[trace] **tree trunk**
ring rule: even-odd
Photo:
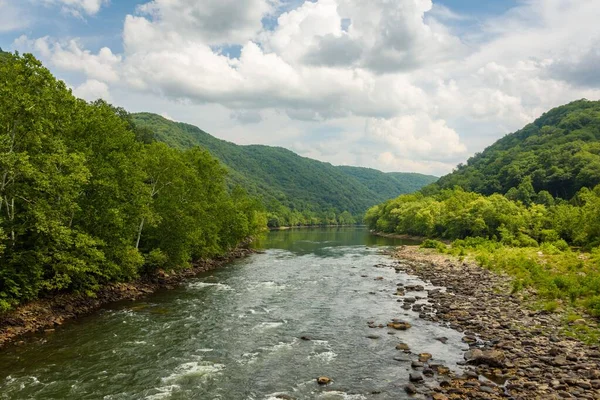
[[[141,236],[145,220],[145,218],[142,218],[139,226],[137,239],[136,244],[136,249],[139,249],[139,245],[141,238]]]

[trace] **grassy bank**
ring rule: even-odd
[[[591,339],[599,337],[597,324],[600,317],[600,249],[587,253],[565,246],[558,246],[554,244],[543,244],[538,247],[513,247],[481,238],[469,238],[464,240],[456,240],[450,246],[435,240],[426,240],[421,247],[436,249],[439,252],[452,255],[477,262],[480,266],[498,273],[509,275],[512,279],[512,293],[520,293],[534,308],[549,312],[560,312],[564,314],[566,328],[571,334]]]

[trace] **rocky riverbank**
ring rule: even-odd
[[[82,294],[60,294],[50,298],[37,300],[23,305],[7,313],[0,315],[0,349],[13,341],[18,345],[23,343],[20,339],[25,335],[38,332],[50,334],[66,321],[89,314],[110,303],[123,300],[133,300],[147,295],[163,288],[171,289],[183,281],[200,273],[212,270],[236,259],[245,257],[255,252],[254,250],[245,248],[238,248],[224,256],[208,260],[199,261],[191,268],[171,273],[161,271],[155,276],[131,282],[110,284],[102,288],[92,297]]]
[[[462,262],[455,258],[410,246],[404,246],[395,250],[393,268],[417,276],[447,290],[426,290],[422,287],[398,287],[397,295],[403,309],[417,311],[420,318],[446,324],[464,334],[465,350],[463,372],[456,374],[435,362],[435,354],[414,354],[402,342],[397,345],[398,361],[410,362],[413,370],[405,388],[407,392],[417,398],[441,400],[450,399],[600,399],[600,346],[587,345],[575,339],[563,336],[561,315],[527,309],[519,295],[511,294],[510,278],[494,274],[472,263]],[[422,292],[422,295],[407,297],[408,292]],[[391,321],[387,326],[393,328],[401,321]],[[420,298],[427,298],[427,304],[415,303]],[[579,319],[576,324],[594,323]],[[443,338],[430,338],[444,342]]]

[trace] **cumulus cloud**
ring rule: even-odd
[[[443,160],[453,159],[458,155],[463,155],[467,151],[466,146],[462,143],[458,134],[451,128],[447,126],[446,121],[432,119],[425,113],[413,115],[409,115],[388,119],[368,119],[366,127],[367,134],[382,141],[391,149],[390,153],[406,158],[420,157],[438,161]]]
[[[303,154],[338,163],[367,165],[388,170],[399,169],[440,174],[504,134],[516,130],[550,108],[580,98],[599,99],[600,77],[595,67],[599,64],[600,6],[597,0],[525,0],[502,15],[478,18],[471,31],[456,33],[451,24],[474,19],[430,0],[374,1],[346,0],[309,0],[283,3],[276,0],[154,0],[143,3],[134,15],[126,15],[122,33],[124,52],[117,54],[107,47],[91,53],[77,40],[22,37],[14,43],[16,50],[30,48],[55,68],[84,75],[88,80],[75,91],[88,97],[99,93],[126,93],[120,97],[126,107],[135,93],[152,100],[186,104],[187,110],[206,110],[193,122],[238,135],[239,142],[258,141],[292,147]],[[60,0],[61,4],[93,16],[104,5],[103,1]],[[323,126],[338,132],[332,137],[323,138]],[[223,48],[236,47],[235,56],[228,56]],[[172,114],[185,121],[185,114]]]
[[[152,22],[157,25],[161,31],[175,31],[179,34],[208,44],[243,43],[252,38],[262,29],[261,19],[274,10],[275,0],[248,0],[244,1],[234,0],[154,0],[138,7],[139,12],[149,16]]]
[[[548,66],[548,75],[557,79],[583,87],[593,87],[600,88],[600,47],[595,39],[593,46],[578,54],[574,54],[570,57],[561,58],[552,63]]]
[[[408,70],[423,65],[441,62],[458,56],[465,51],[460,40],[433,19],[429,22],[425,21],[425,14],[432,9],[432,0],[414,0],[398,1],[376,0],[368,2],[356,0],[320,0],[316,2],[305,2],[302,6],[279,17],[277,30],[267,36],[266,45],[288,60],[302,59],[312,64],[332,66],[355,66],[365,68],[378,73],[388,73]]]
[[[80,17],[84,14],[90,16],[97,14],[103,6],[109,5],[109,0],[33,0],[36,1],[40,1],[48,5],[60,5],[64,11],[73,15]]]
[[[110,102],[111,98],[108,85],[105,83],[94,79],[90,79],[73,89],[73,94],[78,97],[82,98],[86,100],[91,101],[98,99],[102,99]]]
[[[119,80],[119,68],[121,61],[121,56],[113,54],[109,48],[105,47],[101,48],[97,54],[94,54],[88,50],[83,49],[77,40],[69,40],[64,43],[46,36],[33,40],[22,34],[15,42],[13,46],[22,50],[35,51],[55,66],[66,71],[76,71],[84,73],[89,78],[106,82],[115,82]]]

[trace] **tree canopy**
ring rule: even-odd
[[[489,195],[495,193],[505,194],[528,180],[535,192],[546,191],[554,197],[570,199],[583,187],[592,188],[600,183],[600,101],[579,100],[553,109],[522,129],[506,136],[468,160],[466,164],[458,166],[454,172],[439,179],[437,183],[428,187],[427,192],[459,186],[466,190]]]
[[[26,300],[63,290],[91,293],[104,283],[129,280],[157,268],[183,268],[196,259],[223,254],[266,226],[266,216],[260,204],[240,189],[229,191],[225,183],[226,170],[205,150],[195,147],[182,151],[154,141],[146,130],[134,126],[127,112],[100,100],[91,103],[75,98],[63,82],[56,79],[34,56],[3,53],[0,59],[0,311]]]

